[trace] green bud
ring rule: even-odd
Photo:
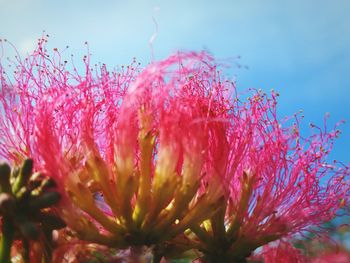
[[[49,189],[57,186],[54,180],[51,178],[39,172],[37,172],[32,175],[28,184],[28,188],[32,191],[33,195],[39,195]]]
[[[26,183],[30,177],[31,173],[32,175],[33,165],[33,160],[31,159],[26,159],[23,163],[22,167],[21,168],[21,174],[24,178],[25,182]]]
[[[50,178],[46,178],[43,182],[42,185],[43,189],[52,188],[57,186],[57,185],[54,179]]]
[[[1,192],[11,193],[10,180],[11,169],[10,166],[6,163],[0,163],[0,188]]]
[[[30,180],[28,187],[32,192],[34,190],[41,186],[42,182],[38,180]]]
[[[38,209],[47,208],[58,203],[60,201],[61,197],[61,195],[57,192],[53,191],[51,192],[47,192],[37,197],[33,197],[29,204],[32,209]]]
[[[66,224],[59,216],[52,214],[44,213],[38,216],[38,220],[48,229],[52,230],[56,230],[64,228],[66,225]]]
[[[23,163],[23,164],[20,170],[19,175],[16,179],[15,183],[13,187],[13,192],[16,193],[24,186],[27,184],[30,177],[32,173],[33,167],[33,160],[31,159],[26,159]]]
[[[15,210],[16,202],[13,196],[7,193],[0,193],[0,210],[3,215],[13,215]]]
[[[26,239],[31,240],[37,240],[39,236],[39,230],[37,226],[33,223],[28,221],[26,221],[19,225],[19,229],[21,233]]]
[[[29,199],[31,195],[31,191],[24,186],[22,187],[17,191],[15,195],[18,201],[18,202],[22,203],[24,201],[29,201]]]

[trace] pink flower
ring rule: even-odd
[[[270,245],[268,245],[264,246],[261,252],[258,256],[259,257],[260,255],[264,263],[273,263],[277,262],[284,263],[304,263],[308,262],[307,258],[301,254],[301,252],[290,244],[286,242],[282,241],[280,242],[276,242]]]
[[[332,251],[334,252],[323,253],[319,256],[315,258],[314,258],[309,262],[314,263],[330,263],[328,262],[337,263],[345,263],[350,262],[350,255],[348,252],[342,251]]]
[[[117,247],[137,246],[159,244],[181,234],[192,225],[210,218],[224,199],[224,195],[221,178],[214,173],[212,160],[218,160],[222,141],[226,138],[225,130],[228,104],[223,94],[229,83],[222,84],[210,56],[204,53],[179,53],[163,61],[151,64],[141,71],[135,63],[120,71],[108,72],[105,66],[92,70],[89,64],[89,57],[85,58],[86,76],[80,76],[74,68],[73,73],[68,72],[57,51],[49,59],[42,40],[33,55],[18,64],[17,80],[11,85],[3,78],[7,91],[1,98],[5,114],[0,123],[6,139],[0,146],[2,156],[15,162],[25,156],[32,156],[37,164],[37,168],[45,171],[59,182],[61,191],[66,193],[62,213],[70,228],[77,232],[81,239]],[[13,113],[12,109],[18,106],[22,109]],[[104,195],[98,201],[95,196],[100,194]],[[8,95],[14,99],[8,100]],[[22,112],[28,113],[23,117]]]
[[[258,91],[244,103],[237,104],[232,112],[230,126],[226,142],[229,150],[223,157],[226,161],[224,178],[229,186],[229,194],[227,202],[222,203],[221,211],[210,220],[191,228],[202,242],[200,249],[204,255],[204,261],[216,258],[224,258],[228,261],[241,260],[248,256],[257,248],[272,241],[311,229],[318,226],[334,217],[338,209],[345,205],[348,194],[348,182],[349,168],[327,164],[326,158],[332,146],[332,142],[338,133],[332,132],[328,133],[314,126],[315,133],[306,139],[300,136],[298,124],[299,120],[295,117],[295,123],[289,126],[287,121],[283,122],[278,121],[276,110],[276,95],[274,92],[270,98],[265,94]]]
[[[344,250],[337,248],[324,248],[321,250],[317,250],[312,252],[313,256],[309,255],[310,250],[306,250],[307,255],[303,255],[300,251],[287,242],[285,241],[280,241],[276,242],[273,242],[268,245],[264,246],[260,252],[256,255],[255,255],[250,259],[255,259],[262,262],[267,263],[273,263],[277,262],[286,263],[304,263],[308,262],[315,263],[346,263],[350,261],[350,257],[349,253]],[[310,248],[308,248],[312,250],[312,243]]]
[[[11,83],[2,72],[0,136],[5,139],[0,142],[0,156],[15,163],[30,155],[38,166],[60,182],[60,188],[66,195],[62,212],[69,226],[84,240],[119,247],[163,244],[175,237],[187,238],[188,249],[197,248],[203,255],[203,261],[215,262],[218,258],[227,262],[243,260],[257,248],[272,241],[303,232],[333,218],[337,210],[347,202],[349,168],[327,163],[326,159],[338,132],[327,132],[314,126],[315,133],[306,139],[300,135],[298,117],[287,121],[278,121],[276,109],[276,92],[269,97],[260,91],[251,91],[251,97],[245,102],[239,97],[233,84],[221,78],[214,60],[206,53],[178,53],[162,61],[153,63],[142,69],[135,63],[118,71],[109,72],[104,65],[91,69],[89,57],[85,57],[85,75],[80,75],[74,67],[70,73],[58,50],[49,58],[44,45],[45,40],[41,40],[37,50],[28,58],[17,63],[17,70]]]

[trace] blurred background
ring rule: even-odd
[[[262,1],[250,0],[209,1],[203,0],[160,1],[132,0],[127,1],[111,0],[98,1],[68,0],[54,1],[34,0],[0,0],[0,38],[6,38],[14,44],[23,57],[35,47],[38,38],[45,32],[50,35],[48,47],[63,50],[68,44],[67,56],[73,53],[78,61],[86,52],[84,42],[88,41],[93,62],[104,62],[111,68],[131,62],[134,56],[145,66],[153,58],[157,60],[164,58],[177,50],[208,50],[218,59],[231,59],[233,67],[224,70],[229,75],[236,80],[239,89],[258,88],[268,91],[275,89],[281,94],[279,102],[279,116],[290,115],[303,108],[305,117],[302,123],[304,133],[308,132],[309,121],[323,126],[323,117],[328,111],[331,116],[328,123],[330,128],[338,121],[344,119],[348,122],[340,127],[343,133],[335,145],[330,158],[346,163],[350,163],[350,71],[350,0],[327,0],[311,1],[297,0],[289,1],[267,0]],[[5,50],[1,56],[10,56],[11,50]]]

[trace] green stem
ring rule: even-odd
[[[22,240],[22,244],[23,250],[22,254],[23,262],[26,263],[30,263],[30,246],[28,241],[24,239]]]
[[[5,217],[3,219],[2,231],[2,235],[0,243],[0,263],[10,263],[11,261],[11,249],[14,237],[15,228],[10,219],[9,219]]]
[[[52,235],[52,231],[48,229],[45,228],[43,232],[44,232],[45,241],[44,244],[44,254],[42,259],[42,263],[51,263],[52,259],[53,242]]]
[[[161,262],[162,256],[161,254],[156,252],[157,251],[153,251],[152,263],[159,263]]]

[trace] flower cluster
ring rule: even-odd
[[[50,178],[38,173],[32,173],[33,165],[33,161],[27,158],[21,167],[11,169],[9,165],[5,163],[0,163],[0,214],[2,218],[1,227],[2,234],[0,244],[0,262],[10,262],[10,257],[11,247],[14,242],[21,242],[22,249],[22,256],[25,263],[31,259],[38,262],[50,262],[52,253],[52,231],[64,228],[65,224],[60,217],[56,215],[52,207],[60,201],[60,193],[54,190],[55,182]]]
[[[40,39],[38,46],[32,55],[22,60],[18,57],[13,76],[8,76],[1,65],[0,126],[0,156],[6,160],[18,164],[28,157],[33,158],[36,170],[41,170],[54,178],[62,195],[60,207],[61,215],[74,235],[82,240],[115,248],[141,252],[143,247],[151,248],[154,262],[159,262],[162,257],[180,256],[184,251],[195,250],[203,262],[243,262],[255,249],[273,241],[300,233],[331,219],[347,201],[349,168],[326,163],[326,158],[338,133],[320,130],[307,138],[300,137],[298,116],[286,122],[278,120],[276,110],[276,92],[269,96],[260,91],[250,90],[251,96],[245,100],[240,97],[233,83],[223,78],[214,59],[208,53],[180,52],[160,62],[154,62],[143,69],[137,62],[110,72],[104,64],[91,67],[89,55],[83,58],[85,74],[79,74],[74,65],[71,70],[56,48],[51,58],[46,49],[45,39]]]
[[[348,167],[339,168],[326,162],[326,157],[332,146],[332,140],[338,135],[338,131],[327,133],[323,132],[315,133],[307,139],[300,137],[297,116],[293,125],[289,128],[285,123],[277,121],[276,104],[276,98],[277,94],[273,93],[271,97],[267,97],[264,93],[257,91],[247,102],[235,107],[230,120],[231,126],[227,136],[228,151],[224,154],[225,162],[225,179],[228,183],[229,193],[226,202],[222,203],[220,212],[203,224],[191,228],[201,241],[200,250],[210,257],[210,262],[217,257],[227,257],[227,261],[248,257],[257,248],[272,241],[277,240],[295,233],[301,233],[313,226],[319,226],[324,222],[332,219],[339,208],[344,205],[348,191],[348,182],[345,176],[349,174]]]

